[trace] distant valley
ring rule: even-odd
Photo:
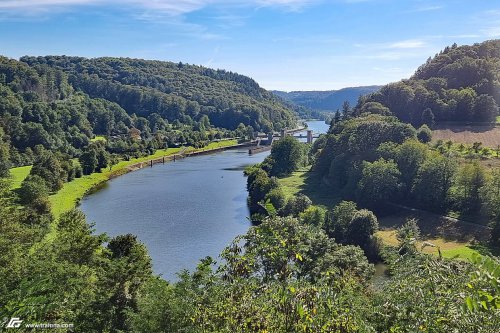
[[[373,85],[375,86],[371,86],[349,87],[338,90],[322,91],[294,91],[290,92],[280,91],[271,91],[276,95],[287,101],[291,102],[294,104],[316,111],[330,113],[334,112],[338,109],[341,109],[344,101],[348,101],[351,106],[355,106],[360,95],[366,95],[379,90],[382,86]]]

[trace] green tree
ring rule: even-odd
[[[419,169],[412,189],[412,194],[415,196],[418,206],[433,210],[442,210],[446,208],[448,203],[449,190],[452,184],[452,180],[456,169],[456,163],[452,160],[438,155],[434,155],[429,158],[423,163]]]
[[[418,226],[417,220],[413,218],[409,218],[399,229],[398,227],[396,235],[400,247],[399,254],[411,253],[413,254],[417,252],[416,242],[420,240],[420,229]]]
[[[346,236],[346,241],[351,244],[358,245],[364,248],[370,243],[373,235],[378,229],[378,221],[375,215],[370,211],[365,209],[361,209],[355,213],[350,222],[347,229]]]
[[[357,210],[356,204],[351,201],[342,201],[335,206],[331,213],[330,219],[327,222],[324,227],[327,234],[331,237],[335,238],[337,242],[342,242],[345,240],[348,227]]]
[[[425,143],[429,143],[432,139],[432,132],[429,127],[425,124],[424,123],[417,131],[417,137],[420,142]]]
[[[493,97],[489,95],[483,94],[476,99],[474,107],[474,113],[477,120],[480,121],[495,122],[496,118],[499,113],[499,108]]]
[[[286,204],[280,212],[281,217],[282,216],[289,216],[298,217],[300,213],[304,212],[306,210],[311,206],[312,202],[309,197],[301,193],[289,199]]]
[[[390,201],[397,197],[399,191],[401,186],[400,182],[401,174],[395,161],[380,159],[374,162],[363,162],[362,177],[358,184],[357,195],[360,201],[369,206],[376,207],[381,203]]]
[[[277,187],[272,189],[265,195],[264,201],[267,202],[269,199],[269,201],[277,211],[283,208],[286,204],[286,196],[283,191],[281,187]]]
[[[46,183],[40,176],[36,175],[29,175],[22,183],[20,188],[18,192],[21,204],[32,208],[39,214],[46,214],[50,212],[49,193]]]
[[[404,194],[409,194],[410,191],[418,171],[421,166],[427,158],[429,149],[427,146],[415,140],[409,140],[396,147],[394,154],[394,156],[401,174],[401,179],[405,188]]]
[[[306,209],[306,210],[299,214],[299,219],[302,223],[307,224],[314,225],[318,227],[323,227],[327,218],[327,210],[319,206],[310,206],[310,207]]]
[[[0,127],[0,178],[4,178],[9,176],[9,170],[11,166],[10,159],[9,147],[8,146],[3,140],[4,133],[2,127]]]
[[[435,117],[433,111],[429,108],[427,108],[423,111],[422,116],[422,122],[425,126],[426,125],[431,128],[434,126],[435,122]]]
[[[486,184],[486,173],[484,168],[477,162],[464,164],[459,167],[455,176],[456,196],[461,211],[468,212],[476,212],[481,208],[480,189]]]
[[[282,176],[287,175],[297,170],[299,166],[303,164],[306,157],[306,146],[302,144],[297,140],[291,136],[286,136],[273,144],[269,158],[266,158],[268,163],[270,164],[269,173],[274,176]]]
[[[61,165],[61,164],[54,154],[48,151],[44,151],[39,155],[37,156],[33,164],[33,166],[30,172],[31,175],[37,175],[41,177],[45,182],[47,186],[50,191],[56,191],[62,188],[64,179],[67,179],[67,175]]]
[[[89,149],[82,153],[83,154],[79,157],[79,161],[82,168],[83,174],[86,175],[92,174],[97,168],[98,166],[98,162],[99,162],[96,150],[92,149]]]

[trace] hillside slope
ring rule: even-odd
[[[251,126],[258,130],[279,129],[293,124],[294,120],[292,113],[269,92],[263,89],[251,78],[222,70],[215,70],[204,67],[170,62],[123,58],[101,58],[89,59],[78,57],[54,56],[44,57],[22,57],[21,61],[36,68],[47,66],[60,70],[69,75],[69,81],[75,89],[80,90],[94,98],[103,98],[118,104],[130,114],[134,113],[139,116],[147,116],[152,113],[157,113],[169,122],[187,116],[193,118],[205,113],[215,126],[234,129],[241,123]]]
[[[290,92],[278,91],[273,91],[273,93],[282,98],[296,104],[313,110],[327,112],[334,112],[338,109],[341,109],[344,101],[349,101],[350,105],[355,105],[357,102],[360,96],[369,94],[374,92],[381,88],[381,86],[363,86],[359,87],[351,87],[338,90],[324,91],[294,91]]]
[[[0,157],[14,165],[29,165],[42,148],[63,153],[72,157],[79,156],[97,134],[114,139],[107,142],[109,151],[130,155],[178,144],[201,146],[214,139],[247,135],[256,131],[279,130],[284,127],[294,127],[296,121],[293,111],[278,98],[262,88],[252,79],[235,73],[196,66],[166,62],[115,58],[88,59],[79,57],[49,56],[45,57],[24,57],[19,61],[0,56],[0,144],[4,147],[0,153]]]
[[[360,114],[368,110],[384,110],[386,106],[398,118],[417,126],[423,123],[431,125],[435,122],[451,121],[458,122],[494,122],[498,114],[498,106],[500,102],[500,40],[491,40],[476,44],[460,46],[454,45],[446,48],[417,69],[416,73],[409,79],[387,85],[383,87],[378,91],[362,99],[356,108],[355,113]]]

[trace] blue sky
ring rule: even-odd
[[[107,56],[120,56],[185,62],[234,71],[252,77],[266,89],[293,90],[328,90],[351,86],[383,84],[409,77],[426,59],[452,43],[469,44],[500,37],[500,0],[329,0],[64,0],[0,0],[0,54],[14,58],[26,55],[75,55],[88,57]]]

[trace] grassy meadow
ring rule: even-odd
[[[422,239],[418,242],[417,246],[422,252],[427,253],[438,254],[438,247],[443,257],[463,259],[471,258],[473,254],[479,253],[471,247],[478,241],[484,241],[488,233],[484,226],[475,224],[458,221],[454,219],[427,212],[419,211],[408,211],[402,210],[387,217],[383,217],[379,219],[380,229],[376,234],[386,245],[397,246],[396,230],[410,218],[416,218],[422,233]],[[330,209],[341,199],[330,189],[325,186],[320,180],[315,178],[307,167],[293,173],[289,177],[279,178],[278,180],[286,196],[289,197],[302,193],[306,195],[312,200],[314,205],[321,206]],[[421,247],[424,242],[432,243],[436,247],[428,246],[421,249]]]
[[[203,148],[196,149],[192,147],[182,148],[172,148],[157,150],[154,154],[139,158],[132,159],[128,161],[123,160],[109,168],[103,169],[102,172],[84,176],[64,184],[63,188],[49,197],[51,204],[52,212],[56,218],[66,211],[74,208],[83,197],[92,189],[102,183],[112,178],[128,172],[131,165],[172,155],[178,153],[182,150],[186,152],[203,151],[225,147],[233,146],[237,144],[237,140],[221,140],[223,141],[213,142]],[[11,173],[13,180],[12,189],[19,188],[22,182],[29,174],[32,166],[23,166],[25,167],[12,168]],[[102,139],[95,137],[99,140],[103,140]]]

